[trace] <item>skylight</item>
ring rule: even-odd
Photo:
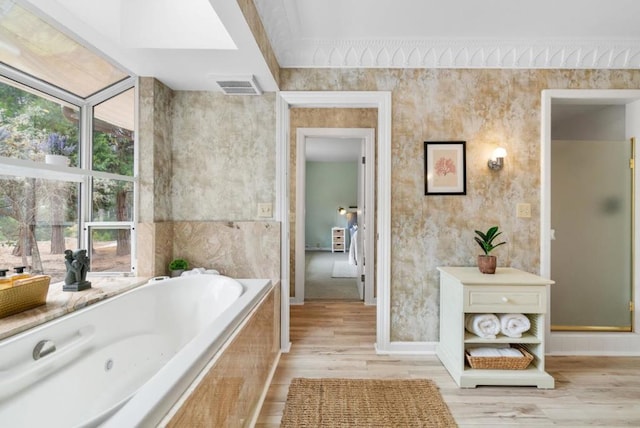
[[[0,1],[0,62],[65,90],[80,97],[85,98],[129,76],[98,55],[76,42],[29,11],[11,1]]]
[[[37,0],[37,3],[52,2],[58,5],[78,21],[88,26],[118,45],[131,49],[218,49],[223,50],[238,49],[218,15],[208,0],[47,0]]]
[[[237,48],[226,29],[208,0],[184,0],[179,2],[174,0],[128,0],[121,3],[121,43],[133,48],[186,49],[233,49]]]

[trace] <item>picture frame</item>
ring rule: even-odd
[[[434,142],[424,142],[425,154],[425,195],[466,195],[466,141],[434,141]]]

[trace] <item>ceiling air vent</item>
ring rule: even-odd
[[[216,82],[222,91],[228,95],[259,95],[263,93],[252,75],[251,77],[230,78],[220,79],[216,79]]]

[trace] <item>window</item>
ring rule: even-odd
[[[127,74],[115,67],[106,60],[89,49],[81,45],[40,18],[14,2],[3,1],[0,10],[0,61],[23,73],[34,77],[85,99],[101,90],[127,78]]]
[[[41,96],[34,90],[18,83],[0,77],[0,156],[55,164],[61,160],[56,156],[64,156],[63,165],[78,166],[79,138],[79,108],[73,105],[54,98]]]
[[[44,273],[52,276],[52,281],[63,281],[65,274],[64,249],[88,248],[92,273],[128,274],[135,272],[135,197],[136,185],[135,162],[135,94],[134,79],[17,5],[9,4],[8,10],[0,10],[0,46],[6,49],[0,49],[0,270],[24,265],[32,273]]]
[[[132,88],[97,105],[93,109],[93,151],[92,164],[94,170],[129,176],[133,176],[134,140],[134,125],[135,109],[134,96],[135,92]]]
[[[65,268],[63,254],[65,249],[76,249],[79,244],[78,216],[77,203],[79,191],[79,183],[42,179],[27,177],[1,176],[0,184],[0,268],[5,269],[21,266],[27,266],[29,271],[47,273],[57,280],[64,279]]]

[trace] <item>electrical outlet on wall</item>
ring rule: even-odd
[[[261,218],[271,218],[272,216],[272,204],[270,203],[259,203],[258,206],[258,217]]]
[[[531,216],[531,205],[527,203],[518,203],[516,207],[516,216],[519,218],[530,218]]]

